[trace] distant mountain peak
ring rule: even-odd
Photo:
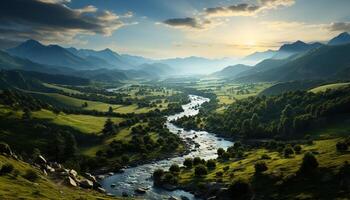
[[[346,44],[350,43],[350,34],[346,32],[342,32],[344,33],[341,33],[337,36],[332,39],[328,42],[328,45],[339,45]]]
[[[29,47],[33,48],[34,47],[39,47],[44,46],[44,45],[40,43],[40,42],[33,39],[30,39],[26,41],[21,44],[21,46]]]

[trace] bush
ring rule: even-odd
[[[201,158],[199,157],[195,157],[193,160],[193,165],[195,166],[201,164],[203,164],[203,162]]]
[[[289,146],[288,146],[284,148],[283,152],[285,157],[287,158],[291,156],[293,153],[294,155],[294,150]]]
[[[28,170],[27,170],[23,176],[24,178],[32,182],[35,182],[39,177],[39,176],[36,171],[30,169]]]
[[[12,172],[14,168],[12,164],[11,163],[7,163],[3,165],[0,170],[0,175],[2,175],[7,174]]]
[[[257,174],[258,175],[267,170],[268,168],[265,162],[259,161],[261,162],[257,162],[254,166],[256,175]]]
[[[225,153],[225,150],[223,148],[219,148],[217,151],[218,157],[220,157],[224,154],[222,153]]]
[[[207,168],[213,170],[211,169],[215,169],[216,165],[216,161],[211,159],[209,160],[208,160],[206,164]]]
[[[222,156],[222,158],[224,161],[228,161],[230,158],[230,154],[227,152],[225,152]]]
[[[206,167],[204,165],[200,164],[201,165],[196,166],[195,171],[195,176],[199,177],[202,176],[207,175],[208,172]]]
[[[162,184],[161,183],[162,178],[164,174],[164,171],[162,169],[158,169],[153,172],[153,177],[152,175],[155,184],[158,185]]]
[[[300,167],[299,171],[304,174],[308,174],[312,173],[316,170],[318,166],[318,162],[314,155],[310,152],[308,152],[304,155],[302,163]]]
[[[179,173],[180,171],[180,167],[176,164],[175,164],[171,165],[171,167],[169,169],[170,172],[173,173]]]
[[[177,179],[175,175],[174,177],[174,175],[170,173],[166,173],[164,177],[164,182],[170,184],[174,185],[177,184],[178,180]]]
[[[216,172],[216,177],[222,177],[224,173],[223,171],[220,171]]]
[[[265,154],[264,153],[261,157],[261,159],[266,160],[272,159],[271,158],[269,155]]]
[[[228,171],[230,168],[230,166],[226,166],[222,169],[225,171]]]
[[[249,200],[251,199],[253,195],[252,191],[251,186],[248,182],[241,179],[239,179],[235,181],[229,186],[228,190],[230,197],[235,197],[235,199],[240,200]]]
[[[300,145],[295,145],[293,148],[296,154],[300,154],[302,149]]]
[[[193,165],[193,160],[190,158],[186,158],[183,164],[186,168],[191,169]]]
[[[338,143],[337,141],[336,147],[337,151],[342,152],[347,151],[348,150],[348,146],[346,142],[339,141]]]

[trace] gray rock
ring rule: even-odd
[[[77,177],[78,173],[73,169],[69,170],[68,174],[69,172],[69,176],[70,175],[73,177]]]
[[[69,175],[66,179],[67,184],[70,186],[77,187],[77,184]]]
[[[47,163],[46,159],[41,155],[40,155],[36,158],[35,163],[36,163],[40,165],[46,165]]]
[[[84,188],[92,188],[93,186],[93,182],[87,179],[84,179],[80,181],[80,186]]]
[[[136,193],[141,194],[145,194],[146,192],[147,191],[143,188],[137,188],[135,191]]]
[[[100,187],[99,186],[96,190],[101,193],[106,193],[106,190]]]
[[[85,173],[84,177],[93,182],[97,182],[96,178],[92,175],[89,173]]]
[[[179,199],[173,196],[172,196],[167,199],[169,200],[179,200]]]
[[[48,165],[47,164],[46,169],[47,171],[51,173],[54,173],[55,171],[55,169],[51,167]]]

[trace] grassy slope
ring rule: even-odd
[[[90,134],[93,133],[99,133],[102,129],[107,118],[108,117],[99,117],[87,115],[68,114],[62,113],[57,115],[52,112],[48,110],[41,110],[32,113],[32,116],[37,119],[41,119],[46,120],[59,125],[65,126],[69,126],[84,133]],[[8,107],[4,106],[0,106],[0,116],[6,116],[12,118],[20,118],[23,113],[20,111],[13,111]],[[121,118],[110,118],[115,122],[120,122],[124,120]]]
[[[336,83],[334,84],[330,84],[317,87],[310,90],[310,92],[317,93],[326,91],[328,89],[338,89],[349,85],[350,83]]]
[[[67,93],[76,94],[83,94],[79,91],[75,90],[63,87],[64,86],[60,86],[53,84],[43,83],[43,85],[49,88],[51,88],[63,91]]]
[[[343,163],[350,160],[350,151],[343,153],[339,153],[336,149],[336,142],[343,140],[343,136],[349,136],[350,126],[350,116],[340,116],[336,119],[330,121],[326,128],[310,131],[310,135],[315,138],[320,138],[315,140],[313,144],[309,145],[308,144],[302,145],[302,150],[301,154],[296,154],[287,159],[282,154],[275,151],[271,151],[264,149],[257,149],[249,151],[245,153],[246,157],[241,160],[232,160],[225,162],[217,162],[217,166],[214,170],[210,170],[207,176],[200,178],[194,177],[194,169],[182,169],[179,178],[180,184],[185,185],[192,183],[199,184],[209,182],[215,182],[218,180],[216,176],[217,171],[224,172],[222,179],[224,183],[230,183],[235,179],[241,179],[252,180],[255,172],[254,165],[257,161],[262,161],[261,156],[265,154],[272,158],[265,161],[269,169],[263,173],[278,176],[287,177],[296,173],[301,165],[303,156],[305,152],[316,152],[316,157],[319,163],[319,168],[330,169],[334,175]],[[314,195],[344,195],[340,193],[336,194],[329,194],[326,187],[321,184],[309,183],[314,185],[307,189],[309,190],[301,190],[298,184],[291,186],[290,190],[286,191],[286,194],[280,193],[289,199],[293,199],[297,196],[301,198],[305,197],[316,198]],[[229,166],[229,170],[225,171],[222,168]],[[332,192],[336,191],[340,192],[333,188]]]
[[[109,107],[112,107],[114,112],[121,113],[145,113],[150,111],[154,109],[152,108],[138,108],[137,105],[127,105],[129,106],[121,105],[109,104],[101,102],[84,100],[79,99],[55,93],[41,93],[39,94],[44,95],[53,99],[65,105],[75,107],[81,107],[84,102],[88,102],[88,107],[87,107],[83,109],[90,110],[95,110],[99,111],[106,112],[108,111]],[[166,108],[165,105],[164,108]]]
[[[11,163],[14,167],[14,168],[20,172],[20,174],[24,174],[26,170],[31,169],[37,171],[40,175],[40,179],[33,183],[25,179],[20,175],[15,178],[12,174],[4,175],[0,176],[0,199],[12,200],[23,199],[33,200],[40,199],[60,199],[71,200],[82,199],[87,200],[106,199],[118,199],[116,198],[108,197],[104,195],[91,190],[86,190],[65,186],[62,182],[43,175],[40,171],[34,168],[27,163],[21,161],[17,161],[7,157],[0,155],[0,165],[3,165],[5,163]]]

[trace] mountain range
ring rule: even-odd
[[[229,66],[218,72],[212,74],[212,76],[222,77],[238,81],[285,81],[311,79],[346,79],[350,77],[350,50],[350,35],[347,33],[343,33],[329,41],[326,45],[319,43],[314,43],[308,44],[300,41],[290,44],[286,44],[280,47],[276,54],[270,58],[263,60],[252,67],[244,65]],[[286,52],[289,52],[289,56],[278,60],[276,55],[281,55]],[[271,53],[271,50],[264,53],[266,54]],[[254,54],[255,56],[259,54]]]
[[[256,64],[266,59],[284,59],[296,54],[304,53],[310,50],[323,46],[325,44],[319,43],[321,42],[310,43],[306,43],[302,41],[298,40],[298,41],[291,43],[287,44],[283,44],[278,50],[269,50],[261,52],[256,52],[247,56],[243,58],[241,62],[243,63]],[[329,41],[326,45],[340,45],[350,43],[350,34],[346,32],[343,32]]]

